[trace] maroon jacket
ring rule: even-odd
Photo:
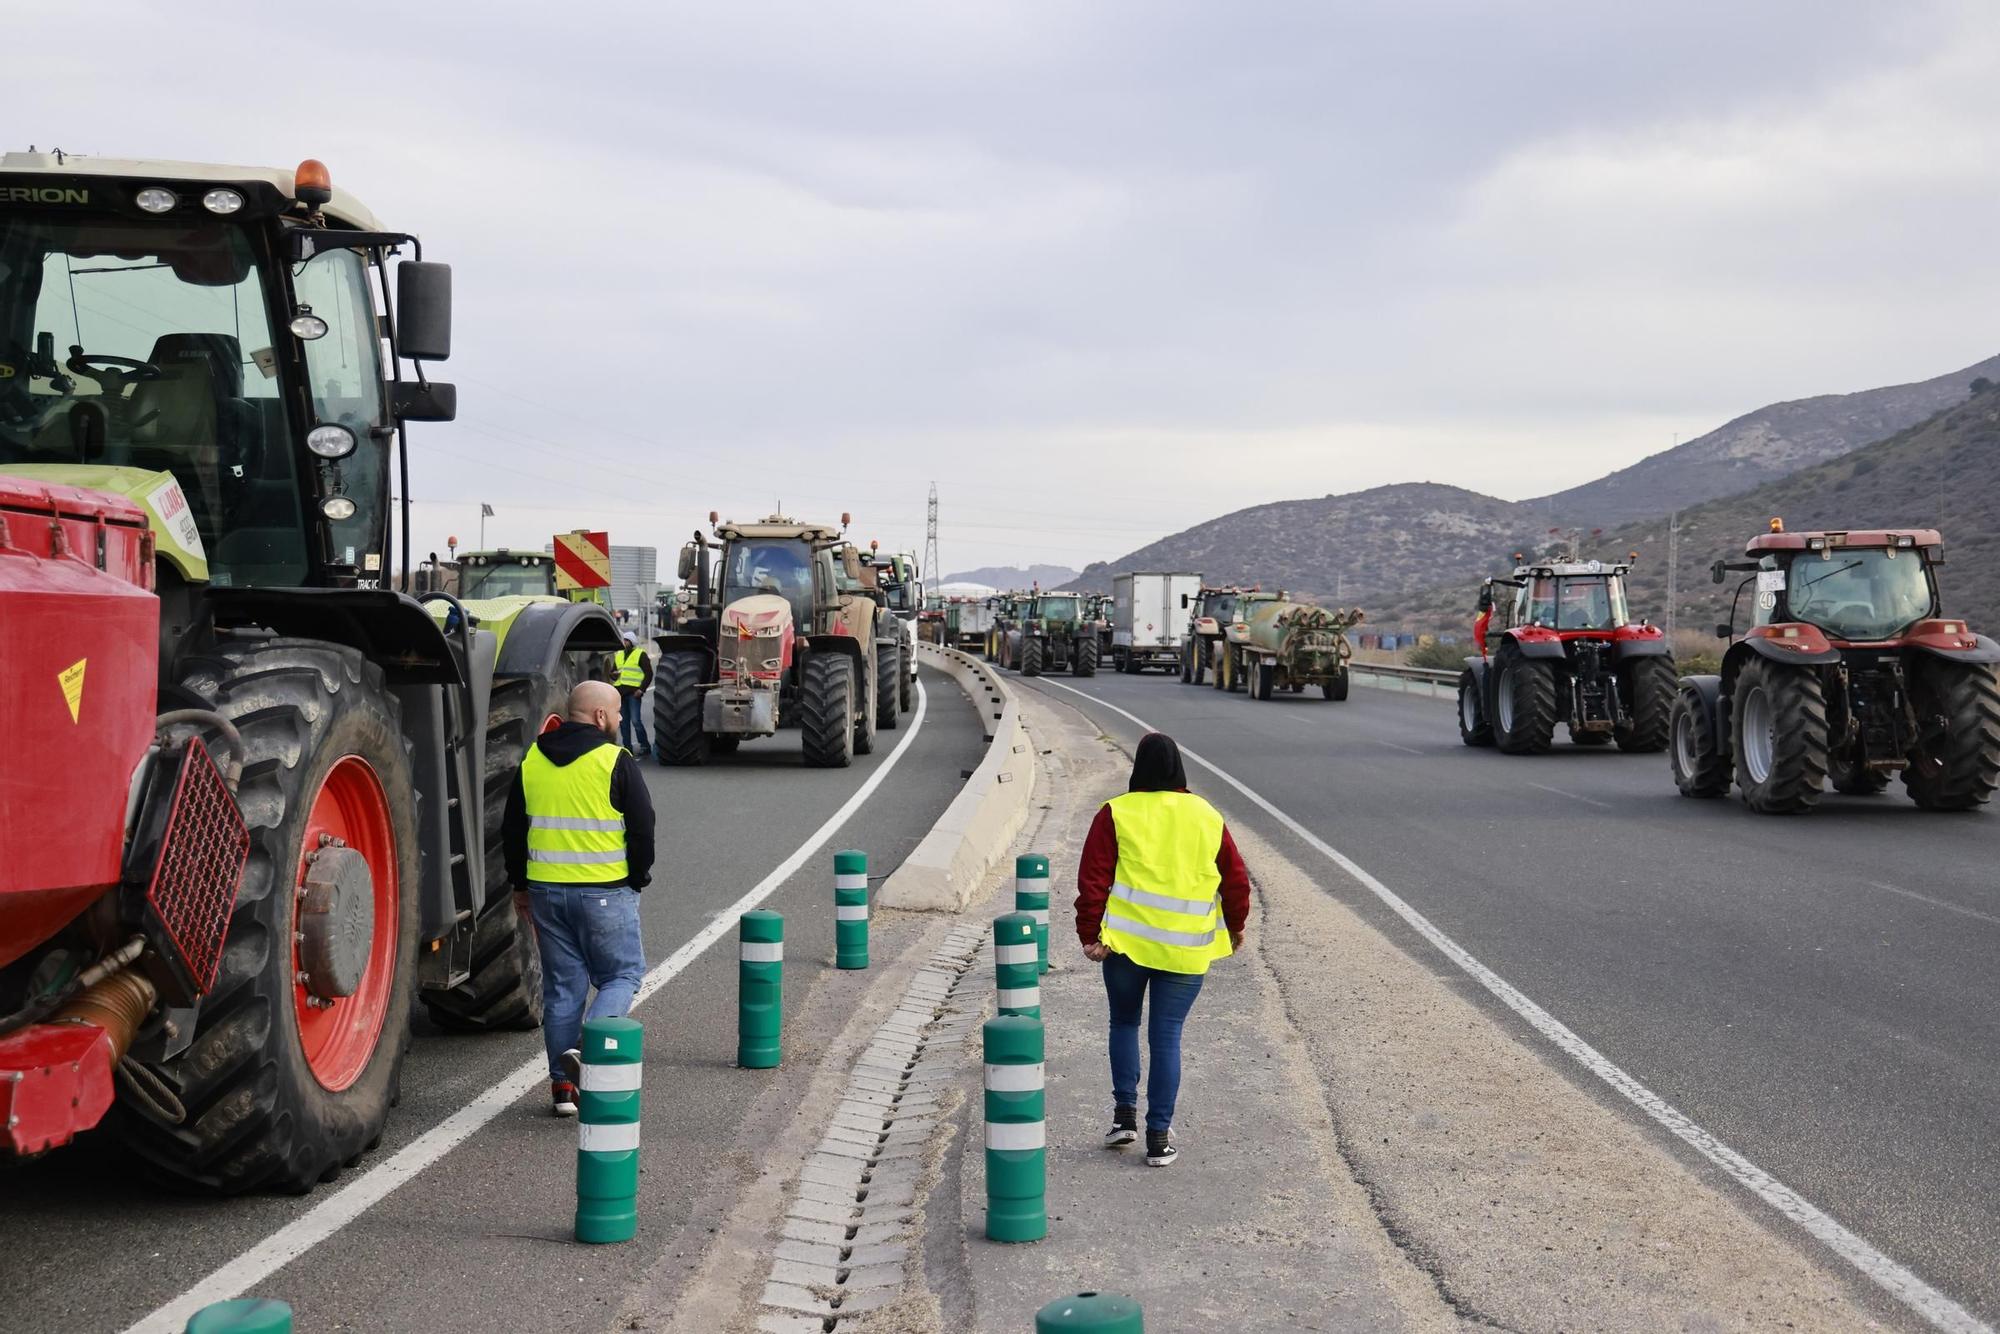
[[[1077,897],[1075,901],[1076,928],[1082,944],[1097,944],[1102,919],[1113,882],[1119,854],[1112,807],[1107,803],[1098,810],[1087,836],[1079,863]],[[1225,825],[1216,861],[1225,927],[1238,935],[1245,929],[1249,909],[1251,886],[1247,868]]]

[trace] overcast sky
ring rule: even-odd
[[[456,271],[458,423],[413,428],[418,549],[477,538],[479,501],[494,505],[487,542],[540,546],[555,529],[604,527],[616,541],[674,547],[709,510],[856,516],[856,535],[919,548],[928,483],[939,484],[944,565],[1100,560],[1242,504],[1424,479],[1519,499],[1591,479],[1771,400],[1930,377],[1999,352],[2000,8],[1988,0],[1684,0],[1650,5],[1477,0],[794,3],[248,5],[97,0],[9,14],[10,67],[0,103],[11,146],[287,166],[308,155]]]

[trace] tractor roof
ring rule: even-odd
[[[272,187],[288,199],[296,198],[295,171],[288,169],[196,163],[148,159],[128,159],[36,152],[10,152],[0,155],[0,174],[42,174],[54,177],[103,176],[139,182],[198,182],[209,186],[252,181]],[[385,231],[376,216],[354,196],[334,184],[331,199],[321,211],[347,227],[363,231]]]
[[[843,529],[834,526],[799,522],[783,516],[774,515],[754,523],[738,523],[727,519],[717,525],[715,531],[717,536],[724,539],[786,538],[819,542],[830,542],[840,540]]]
[[[1761,534],[1751,539],[1746,547],[1746,554],[1752,556],[1771,551],[1817,549],[1836,547],[1889,547],[1906,546],[1920,548],[1942,545],[1942,538],[1938,530],[1913,528],[1898,530],[1779,531]]]
[[[1583,561],[1548,561],[1527,563],[1516,567],[1514,573],[1516,577],[1531,576],[1576,577],[1612,574],[1622,575],[1630,569],[1629,565],[1622,563],[1609,563],[1596,560]]]

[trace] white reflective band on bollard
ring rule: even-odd
[[[783,958],[783,942],[742,942],[740,946],[739,959],[745,962],[781,962]]]
[[[836,905],[836,920],[867,920],[869,915],[869,909],[866,904],[860,905]]]
[[[642,1063],[612,1064],[586,1063],[581,1066],[581,1092],[625,1092],[641,1089]]]
[[[985,1127],[985,1148],[997,1150],[1026,1150],[1046,1148],[1046,1125],[1044,1121],[1022,1123],[1002,1123],[986,1122]]]
[[[997,988],[997,1004],[1001,1009],[1016,1009],[1039,1007],[1039,985],[1025,988]]]
[[[1004,965],[1032,964],[1038,962],[1038,952],[1035,943],[1011,945],[998,945],[995,950],[996,964]]]
[[[1025,1092],[1041,1090],[1045,1087],[1045,1063],[1036,1063],[1029,1065],[1012,1064],[1004,1065],[986,1064],[984,1087],[988,1090],[1000,1092]]]
[[[579,1150],[589,1152],[613,1152],[637,1150],[640,1144],[640,1126],[638,1122],[619,1124],[595,1124],[584,1122],[579,1124]]]
[[[839,890],[866,890],[868,886],[868,878],[865,874],[835,874],[835,888]]]
[[[1049,910],[1045,908],[1041,909],[1034,909],[1028,910],[1037,923],[1045,928],[1049,923]]]

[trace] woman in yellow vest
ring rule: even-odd
[[[1171,737],[1153,732],[1138,745],[1127,793],[1104,804],[1095,818],[1081,854],[1075,907],[1078,933],[1087,957],[1102,963],[1110,1013],[1109,1041],[1115,1115],[1105,1145],[1119,1149],[1137,1140],[1137,1088],[1140,1071],[1139,1024],[1150,992],[1147,1032],[1151,1068],[1147,1083],[1146,1162],[1154,1167],[1170,1165],[1177,1153],[1170,1137],[1180,1079],[1182,1028],[1211,962],[1241,947],[1250,899],[1250,877],[1218,811],[1188,790],[1180,752]]]

